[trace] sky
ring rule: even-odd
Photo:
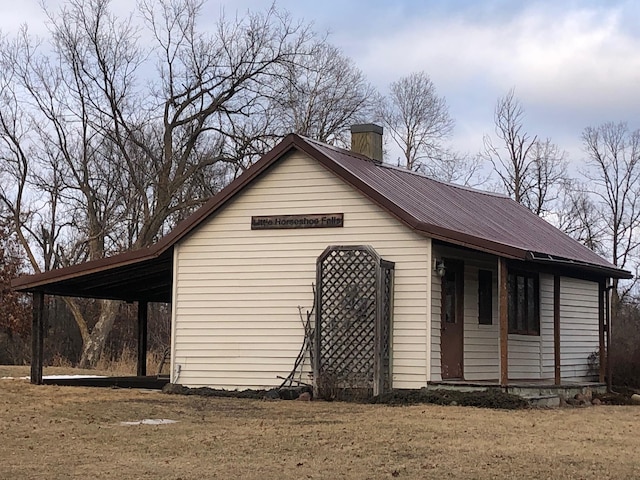
[[[526,113],[524,121],[526,131],[541,138],[549,138],[567,153],[573,165],[584,163],[580,136],[585,127],[604,123],[626,121],[632,130],[640,127],[640,3],[636,0],[528,0],[409,0],[391,1],[373,0],[325,1],[277,0],[276,6],[287,10],[296,18],[313,23],[315,31],[329,33],[329,41],[343,50],[383,94],[390,83],[415,71],[425,71],[431,78],[439,95],[445,97],[456,126],[451,142],[453,149],[473,155],[482,149],[484,135],[494,133],[493,114],[497,99],[513,88]],[[11,34],[24,22],[32,33],[46,33],[45,19],[37,0],[0,0],[0,32]],[[222,9],[228,14],[269,8],[271,0],[207,0],[201,25],[213,24]],[[133,10],[133,0],[112,0],[113,10],[124,13]],[[46,4],[55,8],[62,0],[45,0]]]

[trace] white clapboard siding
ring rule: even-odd
[[[441,345],[440,341],[441,329],[441,279],[433,273],[431,285],[431,338],[430,342],[431,346],[430,369],[430,381],[442,381],[441,364]],[[435,251],[434,258],[436,258]]]
[[[598,283],[566,277],[562,277],[560,292],[560,329],[561,335],[560,342],[561,378],[566,379],[594,379],[593,373],[588,371],[588,358],[590,354],[597,351],[599,347],[598,300]]]
[[[465,276],[464,297],[465,301],[464,332],[464,376],[466,380],[489,380],[499,378],[499,331],[497,285],[497,259],[493,258],[489,261],[481,261],[486,257],[476,257],[465,258]],[[480,269],[492,271],[492,311],[493,317],[491,325],[479,325],[478,320],[478,273]]]
[[[431,270],[430,240],[415,233],[316,162],[301,153],[294,153],[283,159],[177,245],[174,254],[173,380],[189,386],[211,386],[221,388],[264,388],[276,386],[290,373],[304,337],[298,306],[306,313],[313,304],[312,284],[316,282],[316,259],[329,245],[371,245],[384,259],[395,262],[395,290],[392,347],[393,388],[419,388],[426,384],[428,368],[428,299]],[[251,216],[344,213],[344,228],[286,230],[250,230]],[[302,381],[309,381],[310,364],[307,358]]]
[[[473,254],[457,249],[438,245],[433,247],[433,258],[450,258],[460,260],[464,263],[464,285],[463,372],[465,380],[496,380],[499,376],[499,337],[497,283],[497,258],[486,254]],[[441,298],[441,280],[437,275],[433,275],[431,288],[432,296],[431,381],[441,381],[441,355],[440,332]],[[491,271],[494,284],[493,293],[493,321],[492,325],[479,325],[478,320],[478,273],[480,269]]]
[[[509,345],[508,349],[509,363],[508,375],[510,379],[546,379],[554,377],[554,358],[553,315],[554,305],[553,293],[554,283],[553,276],[540,273],[539,280],[540,296],[539,294],[540,335],[509,335]]]
[[[508,373],[509,379],[537,379],[541,378],[541,340],[540,336],[526,335],[515,335],[509,334],[508,357]]]
[[[544,274],[540,274],[539,280],[540,288],[540,304],[539,308],[540,314],[540,321],[541,359],[541,378],[547,379],[554,378],[554,298],[554,279],[552,275]]]

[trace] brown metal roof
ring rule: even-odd
[[[143,249],[68,267],[49,271],[33,275],[26,275],[13,280],[12,285],[15,290],[28,292],[41,291],[46,294],[53,295],[133,301],[171,302],[173,270],[172,250],[162,255],[148,255],[150,249]]]
[[[53,271],[17,278],[11,284],[19,291],[41,291],[50,294],[131,300],[146,300],[169,301],[171,296],[172,254],[173,246],[249,184],[262,175],[291,150],[303,151],[414,230],[436,239],[510,258],[543,263],[557,262],[565,267],[590,271],[606,277],[631,278],[630,273],[619,269],[508,197],[437,181],[416,173],[375,162],[357,154],[291,134],[237,179],[215,196],[155,245],[144,249]]]
[[[533,261],[544,257],[546,262],[554,259],[567,261],[576,266],[584,264],[611,270],[619,275],[628,276],[597,254],[510,198],[502,195],[438,181],[417,173],[367,160],[350,152],[305,139],[306,143],[324,154],[330,161],[326,166],[416,230],[438,239],[507,257]]]

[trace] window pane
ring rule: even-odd
[[[535,291],[534,279],[528,276],[527,281],[527,326],[526,330],[530,332],[536,331],[535,330]]]
[[[515,275],[509,273],[508,278],[507,286],[508,290],[508,314],[509,330],[513,331],[517,330],[516,305],[517,301],[515,281]]]
[[[480,324],[492,325],[492,272],[485,270],[479,270],[478,275],[478,314],[479,316],[478,320]]]
[[[508,299],[509,333],[540,335],[539,303],[539,284],[538,275],[534,273],[510,273],[508,277]]]
[[[525,287],[525,278],[519,275],[516,277],[517,281],[517,302],[516,306],[517,328],[518,331],[522,332],[526,331],[526,302],[525,298],[526,294]]]
[[[445,323],[456,323],[456,289],[455,272],[447,272],[444,280],[445,296]]]

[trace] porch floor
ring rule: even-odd
[[[434,381],[428,382],[427,389],[447,389],[463,391],[479,391],[498,390],[525,398],[536,404],[542,399],[547,406],[558,406],[561,399],[573,398],[577,394],[606,393],[606,384],[597,382],[585,381],[562,381],[561,385],[556,385],[554,379],[511,379],[506,387],[501,386],[499,380],[476,380],[472,381],[451,379],[453,380]]]
[[[132,376],[110,377],[77,377],[57,378],[59,377],[46,378],[46,375],[43,379],[43,385],[73,386],[96,387],[107,387],[153,389],[161,390],[165,384],[169,383],[169,378],[166,376]]]
[[[591,387],[598,386],[606,386],[606,384],[592,381],[569,381],[563,380],[560,385],[555,385],[555,381],[552,377],[551,379],[509,379],[508,387],[548,386],[551,387],[574,386],[587,386]],[[431,385],[448,385],[492,387],[500,387],[500,381],[497,379],[477,380],[449,379],[448,380],[434,381],[427,382]]]

